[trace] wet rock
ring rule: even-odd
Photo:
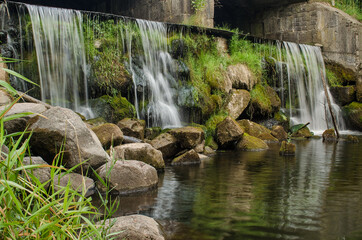
[[[145,133],[145,138],[151,140],[152,140],[161,134],[162,130],[162,128],[158,127],[155,127],[151,128],[146,128]]]
[[[236,119],[241,115],[248,105],[250,101],[251,97],[249,92],[245,90],[240,90],[232,89],[230,93],[230,95],[228,99],[228,103],[226,104],[225,108],[229,113],[229,114],[232,118]]]
[[[89,167],[97,168],[111,159],[108,157],[95,133],[88,128],[78,115],[71,110],[59,107],[54,107],[41,114],[47,118],[36,116],[28,121],[29,127],[29,131],[34,131],[30,140],[30,145],[33,152],[41,157],[45,160],[50,163],[59,152],[62,147],[64,148],[63,163],[67,168],[71,168],[80,164],[80,162],[83,170],[86,172]],[[76,170],[82,169],[79,165]]]
[[[344,107],[343,108],[344,115],[345,115],[349,125],[352,129],[356,129],[357,130],[362,131],[362,103],[356,102],[352,102],[352,103]]]
[[[102,145],[105,149],[109,149],[112,146],[117,146],[121,144],[123,140],[123,134],[119,127],[116,125],[111,123],[108,123],[98,126],[92,128],[92,131],[96,134]]]
[[[199,144],[193,149],[198,153],[202,153],[204,151],[205,145],[205,140],[204,140]]]
[[[237,121],[238,123],[245,133],[247,133],[250,135],[260,139],[263,140],[270,142],[278,142],[278,138],[277,140],[274,136],[273,137],[270,130],[265,127],[261,125],[246,119],[242,119],[242,120]]]
[[[195,147],[203,142],[205,138],[204,132],[201,128],[193,127],[182,127],[184,128],[179,128],[170,130],[169,133],[175,137],[179,143],[181,148],[184,149],[191,149]]]
[[[184,41],[183,39],[175,39],[171,41],[171,53],[173,58],[175,59],[179,58],[183,58],[185,57],[188,50],[188,46],[187,45]]]
[[[281,145],[281,147],[279,151],[279,154],[285,156],[291,155],[295,155],[296,148],[295,144],[289,142],[283,141]]]
[[[358,137],[352,135],[348,135],[346,139],[347,142],[355,143],[359,143],[359,141]]]
[[[90,119],[85,121],[85,123],[90,124],[88,125],[92,127],[91,128],[102,125],[107,123],[107,121],[102,117],[97,117],[99,118]]]
[[[237,65],[232,65],[227,68],[227,75],[229,79],[230,79],[232,83],[232,87],[238,89],[242,89],[251,90],[257,82],[257,80],[253,73],[252,73],[246,65],[242,64],[235,64]]]
[[[200,159],[199,154],[193,149],[189,151],[174,159],[171,163],[171,165],[181,165],[196,164],[200,163]]]
[[[204,150],[203,154],[208,155],[210,155],[215,154],[215,150],[210,147],[206,146]]]
[[[130,160],[119,160],[114,163],[108,163],[100,167],[97,172],[101,178],[109,183],[108,189],[112,189],[113,193],[122,194],[127,194],[137,192],[141,192],[146,191],[153,188],[157,186],[158,180],[157,172],[155,168],[145,163],[140,161]],[[97,188],[106,193],[107,187],[103,185],[100,181],[97,181]]]
[[[27,172],[31,172],[35,178],[36,177],[39,181],[42,184],[48,182],[43,188],[47,189],[50,183],[49,181],[51,178],[51,171],[50,167],[46,167],[42,166],[44,167],[39,167],[31,169],[28,169]],[[44,161],[41,157],[25,157],[24,156],[23,161],[24,166],[33,165],[48,165],[48,163]]]
[[[82,195],[86,197],[88,197],[94,194],[96,190],[95,189],[95,184],[93,180],[93,179],[81,175],[76,173],[68,173],[64,175],[61,174],[54,177],[54,191],[56,192],[67,186],[69,184],[70,188]]]
[[[331,95],[332,93],[333,97],[340,106],[341,104],[341,106],[349,104],[355,100],[356,92],[355,86],[338,86],[334,87],[330,87]]]
[[[307,126],[304,127],[296,132],[294,132],[291,136],[294,138],[309,138],[313,136],[312,132],[311,132]],[[292,129],[294,127],[293,125]]]
[[[237,143],[236,148],[237,150],[250,151],[259,151],[266,150],[269,148],[267,144],[262,140],[260,139],[245,133],[244,134],[241,140]]]
[[[217,141],[223,149],[224,148],[228,148],[232,146],[233,144],[241,139],[244,132],[240,126],[233,118],[229,117],[227,117],[227,118],[218,124],[216,128],[216,135]]]
[[[13,99],[5,90],[1,89],[0,90],[0,106],[3,106],[8,104],[12,102],[13,100]],[[0,78],[2,81],[3,79],[4,78]],[[1,71],[0,74],[1,76]]]
[[[356,98],[357,102],[358,102],[362,103],[362,76],[360,75],[356,83]]]
[[[275,125],[277,126],[273,126],[271,134],[280,141],[286,141],[288,137],[288,135],[286,131],[284,130],[283,126],[279,125]]]
[[[143,140],[133,137],[124,135],[123,138],[124,136],[123,140],[123,144],[138,143],[142,143],[143,141]]]
[[[205,144],[206,146],[212,148],[210,149],[216,150],[218,149],[218,145],[217,143],[212,136],[208,136],[205,141]]]
[[[141,215],[129,215],[131,216],[126,216],[115,218],[110,219],[105,221],[104,226],[102,226],[104,222],[99,222],[97,225],[107,230],[107,234],[116,233],[116,235],[113,235],[113,239],[118,240],[147,240],[145,239],[154,240],[162,240],[166,239],[162,230],[162,227],[153,219],[149,217]],[[109,229],[108,229],[110,225],[113,226]]]
[[[186,80],[190,79],[190,70],[186,64],[183,61],[179,60],[175,60],[174,63],[174,69],[177,74],[179,79]]]
[[[114,155],[115,159],[132,160],[136,160],[141,161],[150,165],[157,169],[161,170],[165,167],[164,158],[163,160],[162,152],[156,149],[149,144],[147,143],[134,143],[130,144],[126,144],[121,146],[114,147]]]
[[[179,146],[178,141],[174,136],[168,133],[163,133],[151,141],[151,145],[158,150],[162,152],[164,158],[167,159],[168,159],[174,156],[181,150]]]
[[[17,114],[26,113],[30,112],[31,113],[35,113],[30,115],[29,115],[8,121],[4,123],[4,128],[6,129],[7,133],[21,132],[25,130],[27,126],[27,121],[38,114],[40,114],[46,111],[47,109],[44,105],[40,104],[30,103],[16,103],[5,115],[5,117]],[[4,107],[0,107],[0,111],[2,111],[6,108],[3,106]]]
[[[325,130],[322,135],[323,141],[336,141],[337,139],[336,134],[334,129],[327,129],[329,130]]]
[[[145,121],[143,120],[133,119],[129,118],[125,118],[117,123],[117,126],[121,129],[124,134],[125,135],[137,138],[143,140],[144,138],[145,125]]]

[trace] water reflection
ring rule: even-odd
[[[324,143],[320,140],[298,141],[296,157],[281,157],[278,153],[278,145],[272,146],[270,150],[263,152],[230,152],[220,153],[200,166],[191,166],[166,169],[161,181],[154,204],[138,212],[159,219],[171,234],[171,239],[342,239],[346,238],[357,239],[362,237],[362,163],[361,158],[362,150],[360,145],[345,142],[333,143]]]

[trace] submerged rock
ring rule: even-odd
[[[200,159],[199,154],[193,149],[189,151],[176,158],[172,161],[171,165],[184,165],[193,164],[197,164],[201,162]]]
[[[111,123],[108,123],[98,126],[92,128],[92,131],[96,134],[102,145],[105,149],[109,149],[112,146],[117,146],[121,144],[123,140],[123,134],[119,127],[116,125]]]
[[[295,144],[285,141],[283,141],[281,145],[281,147],[279,151],[279,154],[285,156],[291,155],[295,155],[296,148]]]
[[[95,189],[95,184],[93,180],[93,179],[81,175],[76,173],[68,173],[64,175],[59,175],[55,176],[54,181],[54,191],[56,192],[67,186],[69,184],[70,188],[86,197],[88,197],[94,194],[96,190]]]
[[[347,142],[355,143],[359,143],[359,141],[358,137],[352,135],[348,135],[346,139]]]
[[[100,222],[96,225],[100,226],[99,228],[107,229],[107,234],[114,233],[113,239],[118,240],[147,240],[145,239],[154,240],[162,240],[166,239],[162,230],[162,227],[153,219],[149,217],[141,215],[131,215],[129,216],[124,216],[116,218],[109,219],[105,221],[104,225],[103,227],[103,222]]]
[[[229,113],[229,114],[232,118],[236,119],[241,115],[248,105],[250,101],[251,97],[249,92],[245,90],[240,90],[232,89],[230,93],[230,95],[228,99],[228,103],[226,104],[225,108]]]
[[[181,148],[184,149],[190,149],[194,148],[205,140],[205,136],[204,132],[201,128],[193,127],[182,127],[184,128],[179,128],[170,130],[169,133],[175,137],[179,143]]]
[[[141,161],[150,165],[156,168],[157,169],[162,169],[166,166],[163,159],[162,152],[156,149],[149,144],[147,143],[133,143],[131,144],[127,144],[120,146],[115,147],[114,150],[114,155],[115,159],[130,160],[136,160]]]
[[[216,128],[216,137],[218,142],[222,148],[228,148],[242,138],[242,136],[244,132],[237,122],[232,118],[231,117],[227,117],[227,118],[218,124]]]
[[[337,139],[336,134],[334,129],[327,129],[329,130],[325,130],[322,135],[323,141],[336,141]]]
[[[122,131],[124,134],[125,135],[137,138],[143,140],[144,138],[145,125],[145,121],[143,120],[133,119],[129,118],[125,118],[118,122],[117,125]]]
[[[135,192],[139,192],[146,191],[157,186],[158,180],[157,172],[155,168],[145,163],[140,161],[130,160],[119,160],[113,163],[108,163],[100,167],[97,171],[99,175],[104,181],[109,183],[108,189],[112,189],[113,192],[120,194],[129,194]],[[97,181],[97,186],[101,191],[106,192],[107,190],[107,186],[105,186],[99,181]]]
[[[158,150],[162,152],[164,158],[166,159],[170,158],[174,156],[181,150],[179,146],[178,140],[172,135],[168,133],[163,133],[151,141],[151,145]]]
[[[99,140],[93,131],[90,130],[76,113],[71,110],[59,107],[54,107],[41,114],[47,118],[36,116],[28,121],[29,127],[29,131],[34,131],[30,140],[30,145],[33,152],[41,157],[48,162],[51,163],[56,155],[57,155],[63,147],[64,150],[63,159],[63,163],[68,169],[77,166],[78,171],[81,169],[80,164],[82,165],[82,169],[86,172],[89,167],[97,168],[111,159],[104,150]]]
[[[237,150],[250,151],[259,151],[266,150],[269,148],[267,144],[262,140],[260,139],[245,133],[244,134],[241,140],[237,143],[236,148]]]

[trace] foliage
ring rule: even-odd
[[[362,21],[362,2],[359,0],[334,0],[335,4],[335,7],[343,11],[357,19],[358,21]],[[331,0],[321,0],[321,1],[330,3],[334,2]]]
[[[206,6],[206,2],[207,4],[206,0],[191,0],[191,4],[193,9],[198,12],[203,10]]]
[[[328,82],[331,87],[340,86],[342,86],[342,81],[338,78],[334,72],[328,69],[326,69],[326,73]]]
[[[207,130],[206,129],[206,134],[205,138],[207,138],[210,136],[215,136],[216,132],[216,128],[218,124],[224,120],[228,115],[228,113],[224,111],[219,111],[219,112],[214,114],[206,121],[205,125]]]

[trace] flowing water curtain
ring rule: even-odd
[[[325,67],[321,49],[318,47],[307,45],[301,45],[289,42],[284,42],[283,45],[279,44],[279,52],[284,50],[285,56],[284,62],[285,61],[287,70],[288,86],[289,110],[290,118],[292,124],[306,123],[311,122],[310,128],[315,131],[322,131],[333,126],[331,122],[331,116],[327,109],[325,92],[323,88],[322,77],[326,78]],[[338,120],[338,125],[339,129],[345,129],[345,124],[341,115],[341,110],[337,104],[336,105],[332,99],[333,110]],[[283,70],[280,70],[280,75],[281,83],[283,80]],[[284,49],[280,50],[282,46]]]
[[[27,5],[28,10],[31,18],[34,42],[36,51],[41,88],[41,97],[43,101],[51,102],[49,104],[70,108],[81,113],[87,117],[93,117],[88,105],[87,69],[82,27],[83,18],[81,12],[73,10],[43,7],[37,6]]]

